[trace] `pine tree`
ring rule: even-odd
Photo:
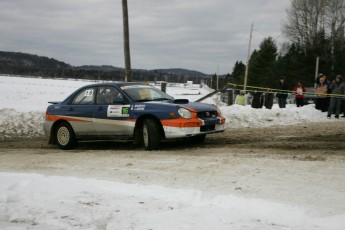
[[[269,87],[272,83],[274,81],[278,78],[275,72],[275,68],[277,55],[277,47],[275,43],[271,37],[268,37],[263,40],[260,45],[258,51],[254,50],[251,56],[249,63],[248,81],[248,85],[251,85],[265,87]]]
[[[243,84],[244,80],[245,69],[246,67],[244,66],[246,65],[241,62],[236,61],[235,65],[234,66],[233,71],[231,75],[231,79],[233,82],[231,83],[239,84]],[[229,78],[230,80],[230,77]]]

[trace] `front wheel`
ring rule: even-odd
[[[76,144],[76,141],[75,134],[72,127],[66,122],[61,122],[56,128],[55,133],[55,137],[56,143],[58,147],[65,150],[74,148]]]
[[[145,149],[146,150],[150,151],[153,150],[157,150],[159,149],[160,141],[161,141],[159,125],[152,119],[147,119],[143,122],[142,135],[143,141]]]

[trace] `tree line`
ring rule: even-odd
[[[250,85],[273,88],[277,87],[280,78],[284,76],[291,87],[299,81],[303,82],[305,86],[313,86],[315,80],[316,66],[316,61],[319,57],[319,64],[318,73],[322,73],[332,80],[338,74],[343,75],[345,71],[345,0],[291,0],[291,4],[287,10],[287,19],[282,28],[283,34],[288,38],[288,42],[284,43],[278,52],[277,44],[272,37],[265,38],[260,44],[259,48],[253,51],[250,56],[248,74],[248,85]],[[225,86],[229,82],[239,84],[243,84],[246,65],[243,62],[239,61],[234,64],[233,72],[221,79],[221,86]]]
[[[94,66],[90,65],[86,66],[72,66],[63,62],[51,58],[35,55],[17,52],[8,52],[0,51],[0,74],[19,75],[24,75],[45,78],[58,78],[65,79],[69,78],[74,79],[102,80],[107,81],[124,81],[125,77],[125,72],[123,68],[101,65],[103,66]],[[168,69],[148,70],[134,69],[132,72],[132,80],[144,82],[147,81],[162,81],[184,83],[188,81],[192,81],[198,84],[205,79],[209,78],[209,76],[200,72],[182,69]]]

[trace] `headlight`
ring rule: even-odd
[[[184,118],[188,119],[192,118],[192,113],[188,110],[184,108],[179,108],[178,111],[179,115]]]

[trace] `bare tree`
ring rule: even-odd
[[[345,36],[344,32],[345,20],[345,0],[291,0],[291,5],[289,9],[287,9],[287,20],[283,27],[283,31],[290,39],[291,43],[298,43],[298,45],[304,49],[305,54],[309,53],[315,56],[321,56],[323,62],[328,64],[327,68],[332,72],[338,68],[339,72],[339,66],[342,66],[340,58],[341,54],[345,49]]]
[[[291,0],[291,7],[287,11],[287,22],[283,26],[283,32],[294,42],[300,43],[304,46],[309,44],[311,45],[315,43],[314,39],[316,38],[319,31],[323,29],[326,10],[327,0]]]
[[[335,49],[340,49],[344,48],[344,41],[345,33],[344,35],[345,17],[345,1],[343,0],[329,0],[326,9],[326,18],[325,22],[327,26],[327,32],[329,35],[331,52],[332,70],[334,69],[334,65],[336,57],[335,56]]]

